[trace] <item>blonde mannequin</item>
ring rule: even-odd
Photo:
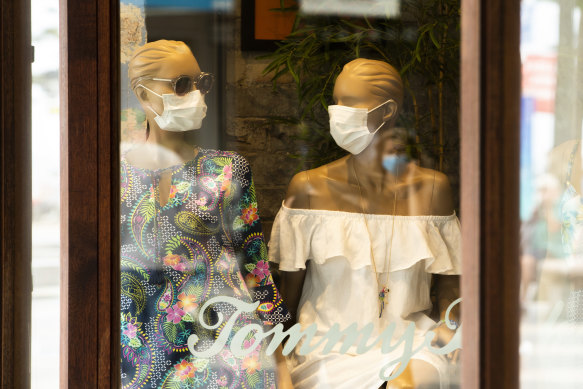
[[[401,188],[407,188],[407,195],[399,196],[396,213],[402,215],[420,215],[424,214],[449,215],[454,211],[448,178],[442,173],[431,169],[423,168],[411,163],[399,177],[394,177],[383,169],[381,162],[385,140],[394,126],[403,97],[402,84],[397,71],[389,65],[380,61],[358,59],[348,63],[335,82],[334,97],[336,104],[359,108],[371,109],[390,99],[395,100],[382,107],[369,118],[370,128],[376,128],[382,122],[382,126],[369,146],[357,155],[350,155],[315,169],[299,173],[291,180],[286,197],[286,205],[293,208],[303,208],[337,210],[352,212],[360,212],[359,193],[351,171],[353,164],[360,178],[370,214],[390,214],[392,209],[386,201],[395,190],[395,185]],[[384,77],[374,77],[375,73]]]
[[[273,285],[271,274],[261,266],[267,259],[254,254],[264,246],[250,166],[242,156],[234,152],[204,149],[188,144],[185,138],[186,132],[198,128],[206,107],[200,81],[201,69],[189,48],[182,42],[162,40],[148,43],[136,51],[129,64],[129,75],[132,87],[146,115],[149,133],[146,142],[127,152],[122,158],[122,358],[122,378],[125,385],[193,385],[196,379],[197,387],[239,387],[250,380],[259,380],[266,385],[277,383],[278,388],[291,388],[291,381],[280,348],[276,352],[275,362],[258,352],[236,360],[227,348],[207,359],[194,358],[187,344],[187,337],[198,336],[202,342],[212,342],[217,334],[204,330],[198,322],[198,311],[205,302],[216,296],[227,296],[249,302],[265,299],[272,308],[240,317],[237,325],[276,323],[289,317]],[[197,120],[187,117],[171,130],[162,129],[159,120],[168,111],[169,101],[186,111],[196,107]],[[175,80],[180,76],[190,76],[192,89],[179,91]],[[217,306],[208,311],[208,324],[212,324],[223,307]],[[275,380],[272,371],[277,371]]]
[[[146,143],[133,149],[125,156],[137,166],[149,169],[162,169],[181,161],[184,162],[193,158],[195,154],[195,148],[186,142],[184,132],[162,131],[154,119],[156,112],[162,113],[164,108],[162,99],[146,89],[138,87],[143,84],[153,91],[159,94],[174,93],[171,83],[149,80],[139,81],[143,78],[152,77],[171,79],[181,75],[198,76],[201,72],[199,65],[186,44],[176,41],[160,40],[146,44],[136,51],[129,64],[129,76],[131,86],[146,116],[147,124],[147,138]]]
[[[288,214],[295,215],[300,212],[304,215],[344,215],[349,219],[360,213],[370,214],[375,218],[392,215],[409,217],[448,216],[454,212],[450,186],[447,177],[441,172],[421,167],[411,160],[396,173],[388,171],[383,167],[383,155],[405,155],[404,139],[394,127],[403,99],[403,87],[398,71],[385,62],[365,59],[356,59],[345,66],[336,81],[334,88],[335,105],[369,109],[367,120],[368,131],[373,132],[378,129],[370,143],[356,155],[351,154],[323,166],[296,174],[289,184],[281,217]],[[312,286],[305,286],[306,275],[312,265],[309,261],[305,269],[300,268],[281,272],[281,290],[294,319],[298,320],[300,304],[305,303],[301,293]],[[439,376],[434,366],[424,360],[413,359],[401,375],[388,383],[388,388],[404,388],[423,387],[439,381]],[[458,275],[437,275],[435,280],[438,292],[438,305],[442,317],[449,304],[459,296]],[[438,344],[446,344],[454,333],[443,325],[436,330],[439,336]],[[270,260],[283,263],[285,254],[275,251]],[[382,258],[376,258],[377,264],[372,266],[379,267]],[[391,291],[388,295],[388,306],[391,306]],[[370,234],[374,236],[376,231],[371,227]],[[356,367],[352,374],[359,375]],[[316,272],[327,271],[323,267]],[[375,304],[366,300],[365,304]],[[279,246],[279,241],[273,244]],[[312,251],[318,250],[312,246]]]

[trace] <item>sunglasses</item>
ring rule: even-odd
[[[209,92],[214,82],[214,74],[203,72],[196,77],[185,75],[181,75],[175,78],[170,79],[151,77],[140,77],[137,81],[148,80],[169,82],[171,83],[175,94],[179,96],[183,96],[191,92],[194,86],[203,94],[205,94]]]

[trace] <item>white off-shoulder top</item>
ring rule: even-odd
[[[281,271],[295,271],[305,268],[310,260],[298,309],[298,321],[304,328],[315,323],[318,329],[314,343],[336,323],[343,329],[355,322],[364,325],[371,322],[375,325],[374,338],[390,323],[396,323],[395,339],[400,336],[410,322],[416,323],[415,337],[421,340],[426,331],[436,323],[427,316],[432,307],[430,296],[431,273],[453,275],[461,273],[461,233],[459,221],[455,213],[448,216],[409,216],[375,215],[339,211],[292,209],[282,204],[274,223],[269,244],[269,260],[278,264]],[[382,384],[378,376],[381,367],[396,355],[367,353],[358,355],[352,347],[348,353],[320,355],[316,352],[303,357],[293,352],[288,362],[292,368],[292,377],[295,388],[367,388]],[[371,244],[374,255],[379,282],[385,286],[389,275],[388,287],[390,291],[383,314],[379,319],[378,286],[372,265]],[[442,363],[429,353],[419,352],[414,358],[423,359],[435,365]],[[354,381],[351,376],[359,377],[359,370],[373,381]],[[443,378],[441,387],[446,388],[447,377]],[[370,236],[364,219],[366,217]]]

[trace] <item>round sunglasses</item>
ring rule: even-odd
[[[214,75],[210,73],[202,72],[196,77],[185,75],[181,75],[173,79],[169,79],[144,76],[146,77],[141,77],[136,81],[148,80],[169,82],[171,83],[175,94],[179,96],[183,96],[191,92],[194,86],[203,94],[205,94],[209,92],[214,82]]]

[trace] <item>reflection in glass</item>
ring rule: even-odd
[[[31,321],[31,388],[59,388],[59,295],[60,252],[59,219],[60,210],[59,197],[59,81],[58,75],[59,59],[55,54],[59,52],[58,15],[59,6],[58,1],[33,0],[31,4],[32,43],[34,47],[35,57],[32,67],[32,180],[33,212],[32,235],[32,269],[33,283]]]
[[[447,323],[444,310],[459,297],[460,229],[457,213],[459,170],[457,118],[459,1],[448,0],[427,8],[424,2],[384,2],[390,11],[369,18],[354,10],[348,17],[314,15],[291,0],[281,10],[279,1],[255,3],[264,12],[253,20],[255,31],[266,32],[274,22],[297,14],[294,34],[280,43],[278,51],[261,53],[242,51],[237,28],[248,29],[249,23],[238,2],[227,8],[189,8],[185,2],[133,1],[121,3],[122,47],[121,273],[122,381],[127,388],[144,384],[165,387],[222,387],[287,388],[292,379],[295,388],[333,387],[337,388],[382,387],[386,376],[395,371],[403,350],[382,351],[381,343],[357,355],[353,346],[340,351],[342,341],[336,343],[332,330],[371,325],[370,344],[385,331],[388,346],[409,335],[421,350],[401,361],[404,372],[394,384],[449,388],[458,387],[459,306],[453,309]],[[329,339],[335,350],[326,356],[298,352],[306,340],[288,339],[289,355],[284,359],[279,348],[271,358],[263,354],[271,338],[259,343],[261,333],[280,321],[292,332],[315,323],[313,342]],[[226,301],[206,311],[204,304],[217,297],[260,303],[254,310],[236,317],[233,328],[220,321],[233,317],[236,308]],[[223,333],[233,335],[211,356],[199,355],[218,341]],[[256,350],[243,357],[228,345],[239,341]],[[205,72],[215,75],[210,91],[195,79]],[[433,344],[422,344],[428,329],[439,335]],[[429,351],[450,344],[452,349],[442,355]],[[258,334],[244,333],[243,325],[253,323]]]
[[[521,49],[523,82],[522,93],[521,150],[521,196],[520,213],[522,221],[521,240],[521,256],[522,274],[520,294],[522,310],[520,351],[521,365],[521,386],[525,388],[578,388],[583,380],[583,299],[583,278],[582,203],[580,194],[582,189],[581,137],[583,112],[579,84],[583,74],[581,63],[581,7],[577,2],[529,0],[522,2],[522,26]]]

